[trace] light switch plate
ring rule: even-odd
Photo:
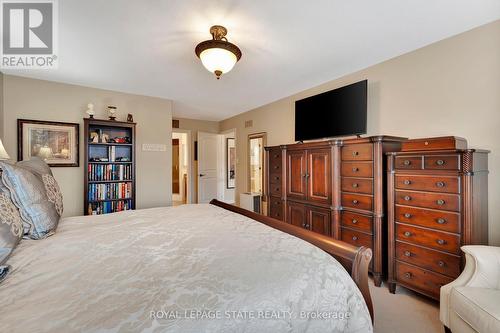
[[[167,149],[167,145],[163,144],[155,144],[149,143],[151,144],[144,143],[146,144],[142,144],[142,151],[157,152],[165,152]]]

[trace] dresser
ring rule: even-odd
[[[370,269],[374,277],[375,285],[380,286],[382,278],[387,273],[387,243],[386,186],[385,153],[399,150],[405,138],[385,136],[372,136],[372,137],[338,140],[334,140],[266,147],[266,178],[265,195],[267,202],[267,214],[275,219],[358,246],[363,246],[373,249],[373,258]]]
[[[464,262],[460,247],[464,245],[477,244],[487,244],[488,232],[488,172],[488,151],[468,149],[465,139],[451,137],[410,140],[402,144],[402,151],[388,153],[388,194],[389,216],[388,220],[389,236],[388,252],[389,270],[389,290],[394,293],[398,284],[435,299],[439,299],[440,287],[456,279],[460,273]]]

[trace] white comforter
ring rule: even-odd
[[[372,326],[367,308],[361,294],[342,266],[326,253],[304,241],[245,217],[211,205],[186,205],[174,208],[161,208],[133,211],[100,216],[66,218],[61,223],[55,235],[43,240],[23,240],[8,262],[14,269],[0,286],[0,332],[281,332],[372,332]]]

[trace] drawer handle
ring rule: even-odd
[[[405,196],[404,199],[406,201],[410,201],[411,199],[411,197],[409,196]]]
[[[437,165],[441,166],[445,164],[445,161],[440,159],[441,160],[437,160],[436,163]]]
[[[410,218],[413,216],[409,213],[405,213],[404,216],[406,218]]]
[[[352,203],[356,205],[357,203],[358,205],[359,201],[355,199],[356,200],[352,200]]]
[[[404,233],[405,238],[406,237],[410,237],[412,235],[411,232],[407,231],[405,232]]]
[[[410,272],[406,272],[404,275],[405,278],[410,279],[412,278],[412,274]]]
[[[404,184],[406,185],[410,185],[411,183],[411,181],[409,180],[404,180]]]
[[[443,267],[445,266],[445,262],[443,261],[438,261],[438,266]]]
[[[280,191],[280,188],[276,188],[275,191]]]
[[[358,237],[357,236],[353,236],[352,239],[353,241],[357,241],[358,239]]]
[[[358,188],[359,185],[357,183],[353,183],[352,186],[354,188]]]
[[[440,188],[441,188],[445,187],[445,183],[441,181],[440,181],[436,183],[436,186]]]
[[[278,213],[276,213],[276,216],[279,217],[281,215]]]
[[[282,203],[280,201],[276,201],[275,203],[276,205],[280,205]]]
[[[279,169],[279,165],[275,165],[277,166],[274,166],[274,169]]]
[[[446,241],[442,239],[438,239],[437,242],[439,245],[445,245],[446,243]]]
[[[411,257],[412,253],[409,251],[405,251],[404,254],[406,257]]]
[[[357,151],[353,151],[352,154],[354,156],[358,156],[359,154],[359,152]]]
[[[445,201],[442,199],[438,199],[436,202],[437,204],[441,206],[445,204]]]
[[[358,222],[358,220],[356,219],[352,219],[352,223],[355,224],[359,223]]]
[[[404,160],[403,164],[406,166],[409,166],[411,163],[411,161],[409,160]]]
[[[359,168],[355,167],[353,168],[352,169],[353,172],[358,172],[359,170]]]
[[[277,154],[273,156],[276,158],[279,158],[280,156],[281,155]]]
[[[447,221],[443,218],[438,218],[437,221],[438,224],[445,224],[446,222]]]
[[[281,177],[277,176],[276,175],[275,180],[279,180],[280,178]]]

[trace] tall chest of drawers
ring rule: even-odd
[[[480,244],[487,244],[488,230],[488,179],[487,151],[465,149],[466,142],[457,138],[444,138],[412,140],[402,146],[405,151],[388,153],[388,199],[389,213],[388,217],[389,237],[388,251],[389,273],[389,289],[393,294],[398,284],[435,299],[439,299],[440,287],[454,280],[460,273],[463,266],[463,258],[460,249],[461,245]],[[463,149],[451,149],[459,147]]]

